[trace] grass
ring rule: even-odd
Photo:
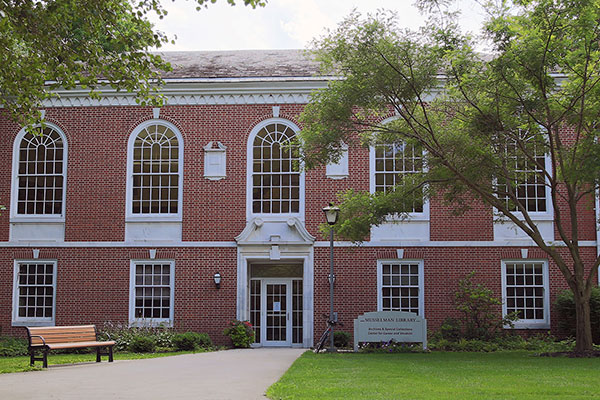
[[[7,373],[33,371],[42,370],[42,362],[37,360],[34,367],[29,367],[29,356],[18,356],[16,357],[0,357],[0,373]],[[71,364],[95,362],[96,357],[95,352],[84,354],[56,354],[50,353],[48,357],[48,362],[49,366],[61,364]],[[140,353],[114,352],[114,360],[126,360],[154,358],[186,354],[203,352],[201,349],[194,351],[185,351],[157,353]],[[107,362],[108,356],[102,356],[102,363]]]
[[[267,396],[272,399],[465,399],[584,399],[600,397],[600,358],[582,359],[537,357],[532,352],[466,353],[435,352],[431,353],[373,354],[356,353],[324,354],[304,353],[292,366],[279,381],[268,389]]]

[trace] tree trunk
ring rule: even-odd
[[[581,352],[588,351],[593,349],[593,343],[591,327],[590,308],[590,291],[582,290],[582,293],[578,291],[574,291],[574,297],[576,312],[576,345],[575,352]]]

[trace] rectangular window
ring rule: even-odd
[[[401,143],[392,145],[384,144],[375,146],[374,156],[375,158],[374,184],[375,192],[386,192],[391,191],[398,186],[404,186],[407,182],[411,182],[415,174],[423,171],[423,149],[418,146]],[[423,197],[422,192],[418,192],[405,201],[402,207],[402,211],[423,213]]]
[[[174,267],[174,261],[133,261],[131,269],[130,323],[134,325],[153,325],[163,323],[171,325],[173,318]]]
[[[412,312],[422,316],[424,312],[423,301],[423,261],[407,261],[403,260],[385,261],[378,261],[378,284],[379,288],[378,303],[378,309],[381,311],[401,311]]]
[[[546,329],[550,327],[549,320],[549,308],[548,269],[546,261],[516,260],[518,261],[503,261],[502,271],[503,291],[503,314],[506,315],[514,312],[518,313],[520,319],[515,325],[516,328],[531,328]]]
[[[37,261],[17,261],[15,264],[13,298],[13,325],[25,325],[29,326],[42,325],[54,325],[55,321],[56,265],[56,261]]]
[[[547,187],[544,173],[546,168],[546,156],[542,145],[532,142],[528,144],[526,140],[524,145],[528,145],[527,153],[531,155],[531,158],[526,157],[521,148],[514,142],[508,144],[505,149],[507,166],[510,176],[498,179],[498,190],[507,194],[503,196],[505,200],[507,208],[511,211],[519,211],[517,204],[510,197],[508,193],[513,193],[518,203],[522,205],[527,212],[547,212]]]

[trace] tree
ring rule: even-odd
[[[100,96],[99,90],[104,86],[135,93],[140,103],[160,104],[162,100],[158,92],[157,84],[161,84],[160,72],[171,68],[159,55],[150,53],[150,49],[159,47],[170,40],[164,33],[156,31],[146,17],[153,11],[162,19],[167,13],[158,0],[0,0],[0,103],[10,114],[14,120],[24,125],[40,121],[38,109],[44,100],[54,95],[51,91],[60,87],[67,89],[78,87],[90,90],[90,96]],[[265,5],[266,0],[243,0],[244,4],[254,7]],[[217,0],[195,0],[199,9]],[[236,0],[227,0],[232,6]]]
[[[341,196],[343,213],[338,233],[357,241],[369,234],[370,226],[381,224],[389,214],[406,215],[406,204],[424,196],[437,196],[454,205],[457,212],[465,212],[472,201],[481,201],[493,209],[498,219],[510,221],[528,235],[556,264],[574,295],[577,315],[576,351],[592,349],[589,302],[591,289],[595,286],[600,258],[590,261],[581,252],[578,223],[581,211],[592,207],[600,175],[599,115],[600,111],[600,5],[594,0],[508,0],[484,4],[488,15],[483,34],[493,52],[486,56],[474,50],[475,40],[460,32],[455,14],[433,7],[426,27],[416,32],[399,29],[393,14],[385,12],[363,18],[357,13],[352,14],[334,31],[313,43],[325,73],[343,76],[315,94],[301,117],[303,128],[301,137],[307,167],[334,160],[342,154],[340,144],[359,140],[364,144],[390,143],[423,148],[426,168],[400,180],[392,191],[374,194],[349,192]],[[540,205],[527,200],[528,186],[549,192],[554,226],[564,247],[556,246],[544,239],[532,215]],[[391,123],[382,124],[384,116],[398,116]],[[421,4],[439,6],[435,0],[422,0]],[[545,160],[549,156],[552,168],[546,168]]]

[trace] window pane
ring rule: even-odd
[[[53,277],[54,271],[54,264],[43,263],[39,264],[35,263],[18,263],[17,270],[18,275],[17,279],[18,285],[16,289],[18,294],[17,303],[19,318],[34,318],[48,320],[52,320],[52,309],[54,301]]]
[[[141,204],[133,202],[132,212],[136,214],[178,214],[179,168],[179,161],[178,140],[176,134],[169,128],[160,124],[153,124],[143,129],[135,139],[133,151],[133,200],[140,199],[144,200]]]
[[[17,204],[17,214],[62,215],[63,184],[64,180],[63,173],[63,141],[59,133],[52,128],[47,127],[42,135],[26,133],[21,140],[18,155],[18,171],[16,179],[18,183]]]
[[[253,142],[253,169],[252,182],[253,186],[252,195],[253,200],[263,200],[253,202],[253,213],[261,213],[274,214],[299,212],[300,186],[300,179],[299,154],[297,150],[297,146],[292,143],[295,133],[292,129],[282,123],[274,123],[268,125],[259,131]]]
[[[507,312],[517,311],[522,319],[533,320],[544,320],[544,293],[543,278],[544,270],[541,263],[521,263],[509,264],[505,264],[506,282],[505,292],[506,298]]]
[[[135,285],[135,306],[134,315],[138,318],[145,318],[166,319],[170,318],[170,309],[172,288],[171,287],[171,264],[155,263],[150,264],[139,264],[135,265],[136,276]]]

